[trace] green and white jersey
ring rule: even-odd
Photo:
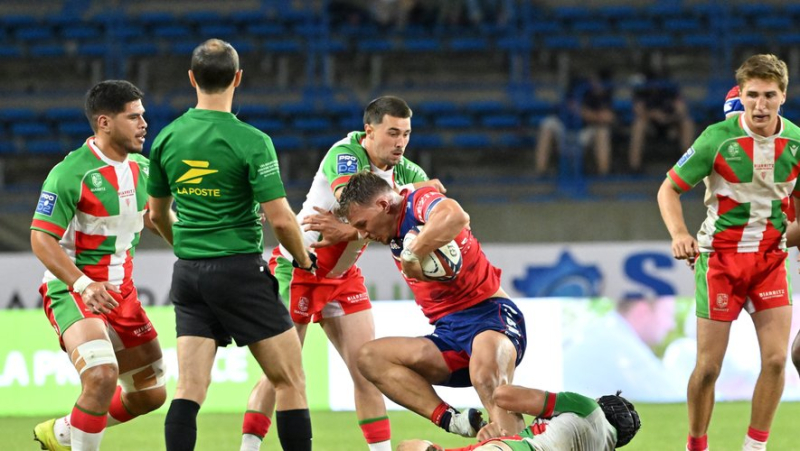
[[[785,249],[785,232],[788,224],[787,215],[792,205],[790,196],[800,196],[797,184],[800,167],[800,128],[781,116],[781,130],[771,137],[762,137],[749,130],[742,114],[708,127],[666,175],[680,192],[687,191],[702,180],[706,183],[705,204],[709,212],[697,235],[701,252],[761,252],[773,249]]]
[[[389,170],[380,170],[371,163],[367,153],[362,144],[366,133],[353,131],[349,133],[345,138],[337,142],[328,150],[319,167],[298,217],[299,222],[308,215],[318,214],[314,207],[320,208],[326,211],[332,211],[339,206],[333,192],[346,184],[351,176],[363,170],[370,170],[380,176],[392,186],[401,186],[428,180],[426,173],[416,164],[403,157],[400,163]],[[366,240],[358,240],[317,249],[318,265],[317,275],[321,277],[339,277],[354,265],[366,245]],[[306,246],[321,239],[319,232],[308,231],[303,234]],[[291,261],[291,256],[285,248],[281,247],[281,254]]]
[[[30,229],[47,233],[58,239],[61,247],[81,271],[95,281],[107,281],[118,286],[131,281],[132,259],[143,228],[143,219],[147,206],[146,184],[149,172],[148,158],[138,154],[130,154],[126,160],[119,162],[107,158],[96,146],[93,138],[89,138],[83,146],[71,152],[51,170],[44,183]],[[43,282],[49,282],[57,279],[50,271],[46,271]]]
[[[515,450],[530,450],[543,451],[566,450],[599,451],[614,450],[616,445],[617,437],[616,429],[607,421],[601,408],[595,400],[573,392],[559,392],[556,396],[555,410],[551,418],[537,418],[523,434],[521,442],[512,443],[506,442]]]
[[[175,197],[178,221],[173,227],[173,243],[176,256],[183,259],[213,258],[238,254],[263,253],[263,235],[259,204],[286,196],[281,178],[277,157],[271,139],[261,131],[239,120],[232,113],[192,108],[164,128],[155,139],[151,151],[151,176],[146,190],[152,197]]]

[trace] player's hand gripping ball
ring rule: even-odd
[[[438,281],[448,281],[454,279],[458,274],[462,267],[462,255],[458,246],[454,240],[425,256],[420,256],[419,259],[423,274],[430,279]],[[415,226],[406,234],[403,240],[403,249],[407,248],[412,241],[415,239],[424,226]]]

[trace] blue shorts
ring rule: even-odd
[[[491,330],[500,332],[506,335],[516,349],[516,366],[521,362],[527,345],[526,333],[523,315],[516,305],[509,299],[503,298],[491,298],[467,309],[447,315],[436,321],[434,333],[425,336],[434,342],[443,355],[451,374],[448,380],[440,385],[455,387],[468,387],[472,385],[469,373],[469,363],[472,352],[472,344],[475,337],[484,331]]]

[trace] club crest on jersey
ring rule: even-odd
[[[695,152],[693,148],[694,147],[691,147],[685,152],[679,160],[677,164],[678,167],[682,167],[692,156]]]
[[[341,175],[348,174],[356,174],[358,165],[357,162],[357,157],[350,155],[343,154],[337,156],[337,174]]]
[[[48,216],[52,216],[53,211],[55,206],[57,202],[58,197],[56,194],[44,191],[42,191],[36,209],[36,213],[41,214]]]
[[[737,161],[741,160],[740,151],[739,145],[735,143],[730,143],[726,150],[728,155],[725,159],[728,161]]]

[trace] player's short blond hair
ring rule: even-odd
[[[742,90],[746,82],[752,79],[759,79],[772,81],[776,81],[781,91],[785,93],[788,85],[788,71],[786,63],[773,54],[760,54],[749,57],[738,69],[735,74],[737,83]]]

